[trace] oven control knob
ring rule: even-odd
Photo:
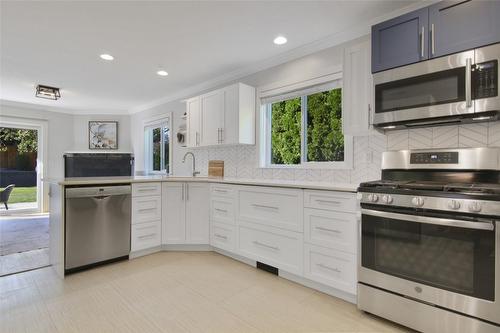
[[[480,212],[482,208],[480,203],[476,201],[472,201],[474,202],[469,203],[468,207],[470,212]]]
[[[374,203],[378,201],[379,199],[378,195],[376,194],[370,194],[369,193],[368,198],[369,201]]]
[[[412,204],[417,207],[422,207],[424,204],[424,199],[421,197],[413,197],[412,200]]]
[[[392,196],[388,195],[383,195],[382,197],[382,201],[387,204],[391,204],[393,201],[393,200]]]
[[[456,210],[460,208],[461,207],[461,203],[459,201],[455,200],[452,200],[448,202],[448,207],[451,209]]]

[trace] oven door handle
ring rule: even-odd
[[[456,227],[473,229],[486,230],[494,230],[494,226],[493,222],[477,222],[462,220],[442,218],[431,217],[427,216],[415,215],[411,215],[382,211],[366,209],[361,209],[361,213],[365,215],[394,219],[402,220],[412,222],[447,226],[452,227]]]

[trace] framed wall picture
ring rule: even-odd
[[[89,149],[118,149],[118,121],[89,121]]]

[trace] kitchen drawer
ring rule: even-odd
[[[302,260],[303,256],[303,235],[300,233],[282,230],[274,228],[263,228],[257,225],[244,223],[239,225],[239,239],[238,254],[246,257],[278,268],[285,271],[299,275],[302,275],[303,264]]]
[[[131,252],[137,251],[160,246],[161,244],[161,220],[150,222],[132,225],[131,234]]]
[[[132,184],[132,196],[134,197],[149,196],[157,196],[161,195],[161,183],[159,182],[150,182],[146,183],[136,183]]]
[[[217,248],[232,252],[235,252],[236,248],[236,226],[218,223],[211,223],[210,234],[210,245]]]
[[[142,223],[161,219],[161,196],[152,196],[150,197],[136,197],[132,199],[132,224]]]
[[[357,219],[356,214],[305,208],[304,211],[304,237],[305,241],[315,245],[319,245],[351,253],[357,253]]]
[[[299,232],[303,232],[303,197],[302,190],[290,189],[279,189],[260,187],[241,187],[239,193],[238,220],[257,223],[268,226],[276,227]]]
[[[220,184],[212,184],[210,190],[211,196],[215,196],[234,199],[236,196],[236,190],[235,186],[226,185]]]
[[[325,248],[308,244],[304,244],[304,276],[309,279],[335,288],[351,294],[356,294],[356,289],[357,277],[356,273],[357,265],[357,259],[356,255],[340,251]]]
[[[210,207],[210,216],[212,221],[214,221],[226,223],[235,224],[235,212],[234,201],[229,199],[225,199],[216,197],[212,197]]]
[[[356,212],[357,208],[357,201],[355,193],[340,192],[328,191],[315,191],[306,190],[304,193],[304,207],[311,208],[339,211],[350,212]]]

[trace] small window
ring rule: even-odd
[[[145,128],[145,168],[148,173],[165,173],[169,174],[171,171],[170,167],[171,155],[171,134],[168,119],[158,122],[153,123],[155,124],[148,124]]]
[[[315,166],[326,167],[331,166],[346,167],[346,151],[351,151],[351,138],[346,139],[342,131],[342,89],[339,81],[318,87],[306,89],[300,92],[283,96],[276,101],[271,101],[264,104],[265,116],[265,122],[264,126],[266,147],[263,167],[275,167],[302,166],[311,167]]]

